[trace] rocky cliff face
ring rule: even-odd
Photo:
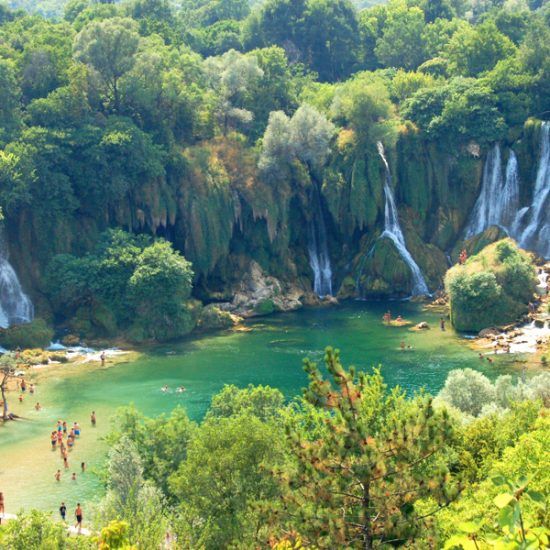
[[[47,310],[47,304],[41,298],[41,276],[50,258],[59,252],[85,253],[104,229],[115,226],[168,238],[192,263],[196,274],[195,293],[199,299],[233,302],[236,294],[232,289],[249,283],[251,270],[276,279],[280,285],[293,285],[291,302],[311,293],[313,276],[308,255],[308,227],[312,219],[311,202],[313,177],[302,164],[293,166],[288,177],[273,184],[263,181],[256,167],[257,153],[236,136],[212,141],[183,151],[177,169],[172,169],[165,178],[148,182],[101,211],[91,212],[80,209],[63,216],[25,211],[5,224],[13,262],[26,289],[30,289],[39,310]],[[378,239],[384,228],[384,167],[375,147],[363,151],[348,145],[335,151],[321,176],[317,175],[333,275],[333,288],[341,297],[404,296],[411,292],[412,284],[410,271],[390,240]],[[479,191],[486,152],[474,143],[460,150],[450,151],[435,143],[426,143],[414,128],[406,126],[401,129],[395,148],[387,153],[399,218],[408,250],[422,271],[432,291],[440,287],[447,264],[446,257],[458,243]],[[540,122],[528,122],[520,135],[514,136],[514,149],[518,157],[522,194],[529,195],[536,170]],[[287,307],[275,304],[275,309]]]

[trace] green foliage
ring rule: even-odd
[[[424,14],[419,7],[408,7],[405,1],[397,0],[392,2],[388,10],[383,32],[376,44],[375,52],[379,62],[385,66],[401,68],[408,70],[415,70],[422,62],[426,60],[422,36],[425,26]]]
[[[180,502],[180,540],[189,539],[189,546],[196,547],[202,544],[209,548],[225,548],[233,541],[246,541],[255,535],[259,527],[255,507],[264,500],[272,501],[279,497],[278,485],[270,473],[270,468],[280,460],[283,450],[282,428],[270,423],[265,423],[255,416],[244,413],[236,416],[217,418],[212,416],[203,422],[188,445],[187,458],[172,475],[170,479],[171,489]]]
[[[510,56],[514,53],[513,42],[500,32],[494,22],[489,21],[476,27],[463,27],[456,32],[448,43],[447,50],[450,70],[452,74],[469,77],[478,75],[493,68],[498,61]]]
[[[0,329],[0,345],[9,349],[23,348],[27,349],[44,348],[48,347],[52,340],[54,332],[50,326],[42,319],[36,318],[32,322],[18,325],[13,325],[6,329]]]
[[[63,525],[52,520],[49,514],[33,510],[29,512],[20,514],[16,520],[7,522],[0,527],[0,548],[14,550],[46,550],[85,549],[90,550],[95,547],[91,541],[83,540],[80,545],[67,538]]]
[[[478,331],[484,328],[513,321],[519,316],[527,311],[527,305],[534,292],[534,269],[526,255],[518,250],[511,240],[503,240],[488,246],[478,254],[470,258],[465,266],[457,265],[448,272],[445,278],[446,289],[449,294],[451,303],[451,321],[458,330]]]
[[[304,397],[307,402],[328,412],[317,435],[304,434],[300,425],[289,425],[287,439],[293,458],[288,467],[279,472],[285,492],[285,502],[291,518],[289,522],[300,534],[320,548],[347,547],[371,548],[390,540],[403,542],[414,538],[422,527],[421,514],[416,507],[417,499],[432,499],[432,509],[428,516],[454,499],[453,483],[441,455],[441,450],[451,436],[451,426],[446,413],[436,413],[428,396],[420,395],[410,400],[398,389],[388,391],[378,370],[371,375],[342,368],[338,353],[328,348],[324,362],[331,379],[326,381],[315,364],[306,361],[305,367],[311,381]]]
[[[145,339],[168,340],[188,333],[194,326],[194,317],[186,305],[191,293],[193,273],[190,264],[165,241],[151,242],[150,238],[131,235],[120,230],[107,232],[94,253],[81,257],[62,255],[54,257],[48,268],[46,283],[49,295],[60,307],[60,312],[67,309],[75,311],[82,306],[95,303],[95,310],[103,305],[113,312],[120,328],[128,328],[132,337],[141,340]]]
[[[268,386],[254,386],[250,385],[244,389],[240,389],[233,385],[226,385],[220,392],[213,397],[207,414],[205,418],[223,418],[241,415],[250,415],[265,421],[276,418],[280,413],[284,404],[284,397],[280,391]]]
[[[101,525],[107,524],[109,519],[114,518],[126,524],[128,533],[127,537],[139,548],[153,548],[158,547],[162,544],[167,527],[164,511],[164,504],[161,491],[143,478],[143,466],[134,443],[124,436],[109,452],[108,467],[108,489],[106,495],[99,504],[96,521]],[[125,537],[125,533],[119,531],[117,538]]]

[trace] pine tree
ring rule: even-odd
[[[321,410],[324,426],[319,430],[304,429],[304,418],[288,423],[287,436],[294,460],[287,467],[276,472],[285,488],[284,506],[290,527],[296,529],[304,539],[320,548],[342,547],[371,549],[386,543],[398,544],[413,540],[427,525],[431,516],[455,498],[458,487],[452,479],[440,451],[452,436],[452,427],[446,412],[434,410],[431,397],[422,393],[409,400],[400,388],[388,390],[378,369],[370,375],[363,372],[356,374],[355,369],[345,370],[340,361],[339,352],[328,348],[325,357],[325,364],[332,381],[326,380],[315,363],[305,361],[305,368],[311,382],[304,396],[306,402]],[[420,498],[423,502],[422,511],[416,504]]]

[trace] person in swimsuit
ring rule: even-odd
[[[51,436],[51,440],[52,450],[55,450],[57,442],[57,433],[54,431],[52,431]]]
[[[5,512],[4,497],[2,492],[0,492],[0,525],[1,523],[1,522]]]
[[[92,426],[95,426],[96,424],[96,416],[95,411],[92,411],[91,416],[91,422]]]
[[[34,384],[31,383],[29,388],[29,392],[30,394],[34,394]]]
[[[19,396],[19,402],[22,403],[23,401],[23,396],[21,393]]]
[[[58,443],[61,444],[63,439],[63,435],[62,432],[57,432],[57,437],[56,435]]]
[[[35,410],[38,411],[40,411],[42,407],[41,406],[39,402],[37,402],[35,406]]]
[[[73,472],[71,478],[72,481],[76,481],[76,474],[77,473]]]
[[[60,514],[63,522],[65,521],[66,517],[66,506],[64,502],[62,502],[59,509]]]
[[[78,437],[79,435],[80,437],[80,427],[77,422],[74,422],[74,426],[73,431],[74,429],[74,435]]]
[[[60,432],[64,429],[63,428],[61,420],[58,420],[57,423],[57,431]]]
[[[81,508],[80,503],[78,503],[75,511],[76,523],[75,527],[78,527],[78,532],[80,533],[82,526],[83,513]]]
[[[55,477],[56,481],[59,482],[60,482],[61,476],[61,470],[58,469],[54,477]]]
[[[84,473],[86,469],[86,465],[85,462],[82,462],[81,465],[81,471]]]
[[[102,367],[106,365],[105,364],[106,356],[105,351],[102,351],[100,355],[101,365]]]
[[[66,421],[63,421],[62,426],[62,430],[65,435],[67,432],[67,425]]]
[[[69,435],[69,436],[67,440],[67,445],[70,451],[71,448],[72,450],[73,444],[74,446],[74,441],[73,436]]]
[[[26,382],[24,378],[21,381],[21,390],[22,392],[26,392]]]
[[[69,465],[68,460],[66,456],[63,457],[64,465],[65,469],[68,469],[69,467]]]

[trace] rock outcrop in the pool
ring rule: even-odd
[[[532,262],[531,255],[519,249],[511,239],[503,239],[486,247],[477,254],[467,259],[465,263],[456,265],[447,272],[445,282],[450,301],[451,321],[456,330],[478,332],[489,327],[516,322],[528,312],[529,304],[533,299],[537,284],[536,271]]]

